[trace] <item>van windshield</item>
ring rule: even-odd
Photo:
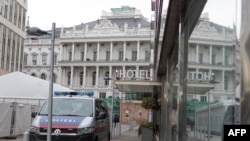
[[[52,115],[55,116],[91,116],[92,118],[93,114],[93,101],[90,99],[82,99],[64,98],[55,98],[54,100],[53,98]],[[43,105],[41,109],[39,114],[42,115],[47,115],[48,113],[48,101],[46,101]]]

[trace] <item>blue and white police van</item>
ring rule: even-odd
[[[55,93],[55,95],[53,98],[52,110],[51,139],[53,141],[110,141],[110,124],[109,113],[107,105],[105,101],[101,99],[87,96],[83,93],[71,92],[63,92],[59,93]],[[48,100],[44,102],[44,103],[39,111],[35,113],[32,113],[32,117],[34,117],[31,127],[28,131],[26,136],[28,136],[28,141],[45,141],[47,138],[48,116]]]

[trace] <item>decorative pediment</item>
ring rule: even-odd
[[[196,26],[196,30],[203,31],[217,32],[216,31],[216,29],[210,25],[211,24],[207,21],[200,21],[200,23]]]
[[[101,20],[100,19],[99,24],[96,24],[93,29],[94,30],[100,30],[98,31],[103,30],[118,30],[119,32],[119,29],[117,25],[116,24],[112,24],[110,20],[104,19],[105,20]]]

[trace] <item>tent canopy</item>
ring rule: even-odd
[[[35,77],[31,76],[21,72],[12,72],[14,73],[10,73],[0,76],[0,97],[6,97],[25,98],[48,98],[49,94],[49,81],[45,80]],[[54,83],[53,86],[53,91],[74,91],[70,89]]]

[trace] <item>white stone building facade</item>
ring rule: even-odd
[[[217,81],[214,84],[214,88],[208,92],[204,94],[197,93],[191,94],[187,96],[188,100],[194,99],[198,99],[199,101],[206,102],[208,101],[208,95],[210,95],[210,102],[221,102],[229,99],[233,99],[235,95],[236,85],[235,81],[237,76],[236,73],[237,60],[235,58],[238,54],[234,43],[235,39],[234,32],[232,28],[222,26],[217,24],[210,21],[209,20],[208,14],[204,13],[201,17],[196,26],[189,40],[188,57],[188,73],[189,81],[194,81],[198,82],[211,83],[210,80],[213,79]],[[192,73],[197,75],[192,78]]]
[[[151,29],[150,22],[145,19],[138,9],[126,6],[119,8],[113,8],[111,13],[103,12],[101,18],[95,21],[82,24],[69,28],[62,28],[57,39],[56,37],[55,51],[57,62],[55,66],[55,82],[68,87],[77,91],[93,91],[96,97],[107,97],[112,95],[113,89],[112,80],[104,80],[105,77],[116,79],[118,72],[133,70],[134,74],[128,74],[135,77],[139,75],[137,72],[147,73],[145,78],[151,79],[153,73],[150,65],[151,43],[153,39],[153,32]],[[49,38],[40,37],[35,40],[28,36],[25,43],[24,58],[24,72],[31,75],[39,77],[43,79],[49,80],[50,40]],[[118,94],[117,89],[114,94]]]
[[[121,8],[114,8],[111,13],[103,12],[101,18],[97,20],[68,28],[57,29],[57,35],[55,47],[56,61],[54,73],[55,73],[55,82],[68,87],[77,91],[94,91],[96,97],[107,97],[112,95],[112,81],[104,80],[105,76],[114,79],[118,76],[117,71],[127,72],[129,70],[136,70],[133,75],[138,77],[138,72],[142,70],[147,73],[147,78],[152,79],[153,73],[151,66],[153,56],[151,56],[153,50],[152,43],[154,39],[150,23],[141,15],[139,11],[129,7],[123,7]],[[196,26],[189,40],[188,62],[188,72],[202,73],[206,75],[214,74],[214,78],[220,83],[215,84],[215,88],[210,91],[211,101],[222,101],[233,98],[235,91],[235,47],[233,41],[234,35],[232,29],[213,23],[209,21],[208,15],[203,15]],[[50,38],[38,38],[38,40],[32,40],[27,38],[24,52],[24,70],[27,74],[34,75],[41,78],[49,80],[49,74]],[[208,101],[208,93],[195,93],[193,94],[188,94],[188,100],[197,99],[200,101]],[[36,65],[32,64],[36,59]],[[127,10],[131,12],[122,13]],[[46,62],[45,66],[42,62]],[[198,80],[201,77],[197,76]]]

